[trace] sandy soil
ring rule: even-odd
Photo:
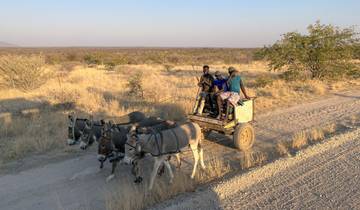
[[[207,187],[201,189],[194,193],[189,193],[181,196],[157,206],[157,209],[254,209],[262,208],[273,209],[360,209],[360,129],[358,128],[353,131],[333,137],[328,141],[305,150],[293,158],[282,159],[252,171],[243,175],[238,175]]]
[[[36,167],[17,170],[0,175],[0,203],[1,209],[80,209],[104,209],[104,193],[121,186],[116,186],[105,182],[105,178],[110,172],[110,165],[106,165],[104,170],[99,170],[95,152],[79,157],[41,165]],[[350,192],[345,190],[344,185],[349,187],[359,185],[353,179],[355,171],[359,175],[359,168],[351,168],[357,163],[350,160],[356,158],[355,154],[359,152],[359,146],[353,142],[353,146],[345,147],[349,152],[337,159],[342,147],[330,149],[329,154],[333,152],[335,156],[322,155],[302,165],[294,166],[300,170],[291,174],[285,179],[279,178],[275,181],[254,178],[252,182],[257,183],[253,191],[238,191],[245,188],[239,187],[237,191],[229,189],[235,192],[230,195],[227,190],[223,191],[224,196],[218,196],[212,188],[210,190],[217,200],[213,203],[222,208],[228,208],[240,206],[257,207],[256,205],[272,205],[276,207],[281,207],[277,202],[279,197],[286,199],[288,203],[283,203],[284,207],[312,207],[312,196],[308,190],[319,187],[321,193],[344,188],[344,192],[359,195],[355,188],[349,188]],[[281,139],[286,139],[294,132],[331,122],[339,121],[360,112],[360,91],[352,91],[339,94],[314,102],[293,107],[262,115],[257,115],[254,125],[257,133],[257,142],[255,146],[260,149],[265,149],[271,146],[275,142]],[[234,161],[238,165],[238,158],[240,154],[231,146],[232,144],[228,137],[224,137],[217,134],[211,134],[205,146],[205,158],[209,159],[209,153]],[[121,166],[117,171],[117,179],[125,179],[132,180],[130,173],[129,166]],[[358,201],[350,196],[345,196],[346,201],[354,201],[353,205],[359,207]],[[328,175],[319,180],[314,178],[324,170]],[[340,197],[330,197],[335,200],[334,207],[346,203],[335,199]],[[325,166],[321,169],[311,173],[305,172],[310,168],[314,169]],[[339,170],[339,176],[334,175],[331,170]],[[279,170],[274,166],[272,174]],[[229,188],[233,183],[235,187],[237,182],[232,183],[229,180]],[[309,203],[299,202],[307,198]],[[332,181],[337,183],[339,177],[339,184],[331,185]],[[311,183],[311,186],[303,185],[307,182]],[[190,201],[189,208],[194,204]],[[271,195],[273,189],[275,195]],[[327,181],[326,177],[332,179]]]

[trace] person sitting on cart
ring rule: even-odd
[[[214,86],[213,91],[215,93],[218,95],[219,94],[222,92],[226,92],[228,90],[227,83],[227,78],[226,78],[218,71],[216,71],[215,74],[215,79],[213,83]]]
[[[201,115],[205,106],[205,101],[207,96],[208,97],[211,92],[212,92],[214,79],[212,75],[210,74],[208,65],[204,65],[203,68],[203,74],[200,79],[198,84],[201,89],[200,97],[199,100],[200,104],[196,107],[194,108],[197,110],[193,110],[197,113],[195,114]],[[209,101],[211,108],[214,104],[212,102],[211,98]]]
[[[224,92],[228,91],[227,80],[227,78],[222,75],[219,71],[216,71],[215,74],[215,79],[213,84],[214,84],[213,88],[213,92],[212,92],[211,96],[213,99],[213,101],[217,101],[217,98],[221,96],[219,95],[223,92]],[[218,115],[219,111],[217,105],[214,110],[214,117],[216,117]]]
[[[232,105],[235,107],[240,100],[240,89],[242,93],[243,92],[244,96],[246,99],[250,99],[246,92],[246,90],[239,73],[234,67],[228,67],[229,77],[227,81],[228,91],[220,93],[219,97],[217,97],[217,102],[219,113],[217,117],[217,119],[221,119],[222,112],[223,106],[224,101],[226,100]]]

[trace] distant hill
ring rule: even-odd
[[[19,47],[16,45],[4,42],[1,42],[0,40],[0,48],[3,47],[3,48],[8,47]]]

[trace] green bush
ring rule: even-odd
[[[274,80],[269,76],[262,76],[258,77],[255,81],[255,87],[261,87],[261,88],[272,84]]]
[[[44,67],[45,59],[41,55],[37,56],[23,56],[7,55],[9,56],[4,56],[0,58],[0,76],[7,87],[11,88],[15,88],[25,92],[39,87],[50,77],[50,73],[46,71]]]
[[[343,29],[330,25],[322,25],[319,21],[308,27],[308,34],[304,35],[297,32],[290,32],[283,35],[282,39],[269,47],[265,47],[260,54],[262,53],[269,62],[270,69],[276,71],[284,69],[292,73],[299,72],[310,72],[311,78],[322,79],[331,79],[340,77],[346,75],[350,72],[354,71],[357,67],[352,62],[354,55],[354,48],[359,42],[359,41],[353,28],[347,28]]]

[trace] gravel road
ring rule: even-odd
[[[104,192],[120,186],[114,186],[110,183],[105,183],[105,178],[110,172],[110,165],[106,164],[104,170],[99,170],[95,152],[75,158],[49,163],[44,162],[39,166],[30,168],[13,170],[9,173],[0,173],[0,210],[15,209],[37,210],[42,209],[78,209],[82,208],[103,209],[105,204],[104,197]],[[258,184],[254,191],[248,190],[245,195],[241,190],[234,197],[226,196],[230,204],[221,206],[222,208],[241,207],[255,207],[268,204],[277,207],[281,207],[280,203],[276,203],[276,197],[282,197],[287,198],[288,204],[283,203],[284,207],[319,207],[312,204],[313,195],[321,198],[323,205],[332,205],[330,200],[335,198],[333,207],[353,200],[355,206],[359,207],[358,202],[351,194],[360,195],[353,187],[347,192],[344,187],[359,186],[359,182],[348,176],[359,174],[358,168],[354,167],[359,161],[359,155],[355,156],[359,151],[359,145],[354,143],[352,151],[342,156],[336,157],[340,150],[334,150],[335,156],[324,155],[332,162],[326,163],[326,158],[319,162],[316,158],[306,164],[294,167],[300,170],[286,178],[275,181],[264,181]],[[336,122],[360,112],[360,91],[350,91],[320,99],[315,102],[307,103],[261,115],[256,115],[255,129],[257,134],[257,142],[255,146],[261,149],[265,149],[280,139],[287,138],[294,132],[331,122]],[[212,133],[206,142],[205,149],[205,159],[209,157],[211,153],[226,158],[235,158],[240,154],[232,146],[231,140]],[[117,179],[126,178],[131,180],[129,166],[121,166],[117,171]],[[338,196],[332,194],[327,197],[323,197],[312,188],[322,189],[318,192],[326,192],[326,188],[331,191],[344,189],[343,194]],[[322,172],[329,173],[321,179],[324,183],[312,178],[317,177],[316,173]],[[323,168],[320,170],[307,173],[309,163],[311,168]],[[334,183],[337,179],[341,174],[345,175],[339,184]],[[339,170],[339,175],[333,174],[331,170]],[[290,187],[294,187],[302,191],[291,191]],[[310,182],[311,186],[305,186],[303,182]],[[310,194],[309,189],[313,191],[314,195]],[[342,198],[344,202],[335,199]],[[358,162],[351,161],[352,157]],[[275,194],[270,195],[273,189]],[[329,176],[329,180],[324,178]]]
[[[296,156],[292,158],[281,159],[263,167],[255,169],[246,174],[235,176],[199,190],[194,193],[189,193],[181,196],[157,206],[157,209],[205,209],[209,210],[214,209],[257,209],[261,208],[266,209],[360,209],[360,127],[353,131],[343,134],[334,137],[325,143],[306,149]]]

